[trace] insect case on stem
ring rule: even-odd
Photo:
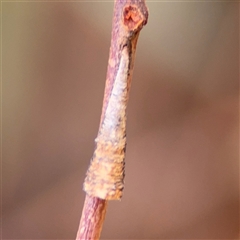
[[[107,200],[119,200],[122,196],[124,185],[124,173],[126,142],[126,111],[133,70],[134,60],[137,42],[140,31],[147,22],[148,16],[148,11],[144,0],[115,0],[111,43],[103,104],[101,119],[98,134],[95,140],[95,149],[84,183],[84,189],[86,193],[86,197],[78,232],[77,239],[99,239],[106,211],[107,204]]]

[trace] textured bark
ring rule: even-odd
[[[140,30],[147,23],[148,13],[144,0],[115,0],[111,43],[105,91],[101,118],[98,135],[95,140],[96,144],[95,150],[84,182],[84,188],[86,195],[82,216],[80,223],[77,239],[99,239],[106,211],[107,200],[117,200],[121,199],[124,186],[124,174],[126,139],[126,111],[133,70],[134,61],[136,46]]]
[[[89,197],[91,196],[86,195],[83,211],[78,231],[76,239],[87,240],[99,239],[100,237],[102,227],[106,212],[107,205],[107,201],[105,200],[94,197]]]

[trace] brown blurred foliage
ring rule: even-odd
[[[122,202],[110,202],[102,235],[102,239],[200,239],[225,239],[238,238],[239,230],[239,57],[239,2],[148,2],[150,14],[148,23],[141,33],[138,46],[128,112],[128,140],[126,164],[126,184]],[[2,2],[2,195],[3,239],[75,239],[85,194],[82,190],[83,179],[92,154],[100,117],[110,42],[111,22],[113,4],[108,2]]]

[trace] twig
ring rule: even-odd
[[[84,189],[86,192],[86,196],[79,228],[76,239],[84,240],[99,239],[106,211],[108,200],[117,200],[121,199],[124,186],[124,164],[126,144],[126,111],[133,69],[134,59],[137,41],[141,29],[147,23],[148,13],[147,8],[145,4],[145,0],[115,0],[111,44],[105,90],[102,112],[98,135],[95,140],[96,144],[95,150],[90,164],[84,184]]]

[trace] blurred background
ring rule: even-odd
[[[142,30],[138,44],[130,99],[128,107],[126,173],[124,197],[121,202],[115,201],[110,202],[102,234],[102,239],[238,239],[239,234],[239,60],[239,2],[186,2],[148,1],[149,19],[147,26]],[[66,2],[13,2],[2,2],[2,195],[3,239],[74,239],[77,231],[85,195],[81,188],[94,148],[94,139],[97,134],[101,111],[110,42],[113,2],[102,1]]]

